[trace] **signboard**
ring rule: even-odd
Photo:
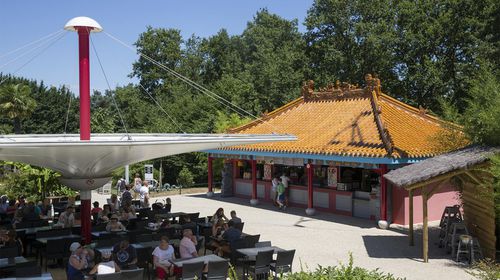
[[[328,167],[328,186],[331,187],[337,187],[337,174],[338,172],[337,167]]]
[[[264,167],[264,178],[262,179],[267,180],[271,180],[272,178],[272,165],[270,164],[265,164]]]
[[[153,165],[151,164],[147,164],[145,165],[144,166],[144,175],[145,173],[144,178],[146,180],[153,180]]]

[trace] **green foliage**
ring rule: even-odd
[[[242,125],[251,121],[251,119],[249,118],[240,118],[237,114],[233,113],[227,115],[223,112],[221,111],[217,111],[217,115],[215,123],[215,132],[218,133],[227,133],[228,130]]]
[[[486,259],[487,260],[482,260],[474,264],[473,269],[474,270],[470,270],[467,272],[476,278],[476,279],[487,280],[496,280],[500,279],[500,264],[496,263],[494,260]]]
[[[490,67],[485,66],[479,76],[473,81],[470,93],[471,97],[467,103],[467,107],[464,114],[463,119],[465,130],[473,142],[493,146],[500,146],[500,87],[500,76],[493,73]]]
[[[59,183],[58,179],[61,175],[56,172],[49,169],[29,165],[20,163],[8,162],[4,162],[4,171],[6,167],[12,169],[12,171],[7,171],[4,175],[0,189],[0,193],[4,193],[13,198],[23,195],[34,201],[39,201],[44,197],[50,195],[70,195],[74,196],[76,192]]]
[[[194,181],[192,173],[185,167],[179,172],[178,176],[177,181],[179,185],[185,188],[187,188],[193,185],[194,183]]]
[[[20,83],[16,84],[10,84],[8,83],[0,88],[0,115],[1,115],[10,119],[13,121],[14,130],[17,134],[21,133],[21,121],[27,118],[32,114],[35,109],[37,105],[35,100],[31,96],[31,89],[28,85]]]

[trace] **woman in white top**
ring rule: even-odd
[[[272,180],[272,187],[271,189],[270,196],[272,200],[274,205],[276,206],[277,204],[276,200],[277,196],[277,187],[279,183],[280,183],[278,178],[276,177],[278,176],[274,176],[274,178]]]
[[[115,214],[113,214],[110,220],[106,226],[106,231],[111,232],[121,231],[125,231],[126,229],[124,225],[120,222],[118,220],[118,216]]]
[[[174,252],[174,248],[169,244],[169,240],[167,236],[162,236],[160,239],[160,245],[154,249],[152,253],[153,257],[153,261],[156,268],[156,279],[165,279],[173,274],[173,266],[169,261],[175,258]]]
[[[89,273],[90,275],[99,274],[109,274],[117,272],[120,272],[120,269],[118,265],[112,260],[111,259],[111,251],[105,251],[101,253],[102,259],[102,261],[96,265],[94,267]]]

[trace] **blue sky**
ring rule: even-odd
[[[0,8],[0,21],[2,25],[0,32],[0,72],[13,73],[40,51],[43,47],[11,63],[11,61],[36,45],[26,48],[19,52],[6,56],[7,53],[44,36],[61,30],[68,20],[77,16],[88,16],[99,22],[105,31],[130,45],[134,43],[141,32],[145,31],[146,26],[180,29],[184,38],[194,34],[201,37],[208,37],[215,34],[223,27],[231,34],[240,34],[259,9],[264,8],[287,19],[298,19],[300,31],[305,31],[303,24],[308,9],[312,6],[312,0],[289,0],[285,1],[257,0],[242,1],[238,0],[187,1],[155,1],[151,0],[133,1],[126,0],[56,1],[17,0],[15,1],[2,1]],[[77,35],[73,32],[67,32],[63,37],[14,74],[42,81],[47,85],[68,85],[73,92],[78,93],[78,71],[77,60],[78,54]],[[131,70],[131,64],[138,58],[135,53],[112,40],[103,33],[93,34],[93,41],[112,87],[127,84],[134,81],[127,77]],[[91,89],[105,90],[107,86],[94,54],[91,49]]]

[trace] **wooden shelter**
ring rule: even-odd
[[[496,246],[494,201],[493,196],[492,176],[488,173],[489,158],[496,153],[500,153],[500,148],[473,146],[464,149],[437,156],[412,165],[393,170],[384,176],[389,182],[408,191],[409,195],[409,238],[410,246],[414,246],[413,221],[413,195],[417,192],[422,194],[423,226],[423,256],[424,262],[428,262],[428,199],[445,185],[451,183],[461,190],[461,197],[466,225],[472,235],[477,236],[486,257],[495,258]]]

